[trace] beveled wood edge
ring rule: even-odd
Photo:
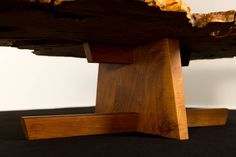
[[[95,135],[104,134],[118,133],[129,132],[135,132],[137,129],[137,125],[139,117],[138,113],[114,113],[110,114],[79,114],[57,115],[33,116],[23,116],[21,120],[22,120],[22,124],[24,133],[27,139],[30,140],[48,139],[57,138],[71,137],[78,136]]]
[[[29,132],[27,128],[27,124],[26,124],[24,119],[22,116],[20,120],[23,131],[24,134],[26,139],[30,140],[29,135],[28,136]]]
[[[91,52],[89,45],[89,43],[83,43],[83,47],[85,54],[85,55],[87,59],[88,63],[93,63],[93,60]]]
[[[188,127],[199,127],[214,126],[218,126],[225,125],[227,121],[228,117],[229,110],[227,108],[211,109],[200,109],[194,108],[196,109],[188,109],[187,112],[187,117]]]

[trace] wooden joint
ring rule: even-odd
[[[180,52],[179,41],[172,39],[164,39],[150,43],[133,48],[118,47],[87,44],[83,44],[83,48],[86,53],[87,58],[89,62],[108,63],[114,64],[100,64],[99,69],[96,106],[96,114],[79,115],[49,116],[43,116],[23,117],[22,120],[26,136],[29,140],[67,137],[87,135],[105,134],[127,132],[139,132],[182,140],[188,140],[188,127],[197,127],[225,125],[228,115],[228,109],[189,109],[186,111],[184,99],[184,93]]]
[[[133,53],[132,48],[127,47],[111,46],[100,45],[84,43],[83,46],[84,51],[87,59],[89,63],[105,63],[124,64],[132,64],[133,62]]]
[[[134,63],[129,65],[105,64],[99,64],[99,70],[97,91],[96,110],[97,113],[132,112],[140,113],[141,117],[139,122],[138,131],[144,133],[159,135],[165,137],[183,140],[188,139],[188,131],[186,114],[184,101],[183,82],[179,46],[179,40],[165,38],[157,41],[138,46],[133,48],[134,58]]]

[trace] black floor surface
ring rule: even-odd
[[[86,113],[93,112],[95,108],[74,108],[70,109],[45,110],[31,111],[3,112],[0,112],[0,157],[93,157],[97,156],[106,157],[178,157],[236,157],[236,111],[231,111],[230,114],[229,120],[226,126],[218,127],[196,128],[189,129],[190,140],[186,141],[180,141],[162,138],[157,136],[153,136],[135,133],[110,135],[89,136],[69,138],[48,140],[28,141],[24,139],[24,135],[20,123],[20,116],[33,115],[61,114],[74,113]]]

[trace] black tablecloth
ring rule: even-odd
[[[110,157],[168,157],[211,157],[211,156],[218,157],[236,157],[236,111],[230,111],[230,115],[229,120],[226,126],[218,127],[196,128],[192,128],[189,130],[190,140],[186,141],[180,141],[162,138],[158,136],[154,136],[136,133],[121,134],[105,135],[89,136],[58,139],[48,140],[28,141],[24,139],[24,135],[20,123],[20,116],[25,115],[39,115],[56,114],[79,113],[87,113],[94,112],[94,108],[90,107],[91,108],[80,108],[62,109],[48,110],[26,111],[0,112],[0,157],[76,157],[91,157],[95,156]]]

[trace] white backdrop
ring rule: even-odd
[[[204,13],[218,11],[219,11],[236,10],[236,1],[234,0],[181,0],[187,3],[190,7],[192,12],[194,13],[201,12],[199,13]]]
[[[45,57],[37,56],[26,50],[19,50],[11,48],[0,48],[0,110],[15,110],[30,109],[53,108],[73,107],[82,106],[91,106],[95,104],[97,71],[98,65],[96,64],[88,64],[85,59],[56,57]]]
[[[85,59],[56,57],[42,57],[33,55],[29,50],[19,50],[12,48],[0,47],[0,111],[9,110],[37,109],[91,106],[95,105],[97,72],[98,64],[88,64]],[[196,107],[226,107],[236,109],[236,59],[221,59],[219,60],[212,60],[208,61],[204,60],[198,61],[191,61],[189,67],[183,69],[185,85],[186,102],[187,106]],[[185,0],[191,7],[193,12],[203,12],[236,9],[236,0]]]

